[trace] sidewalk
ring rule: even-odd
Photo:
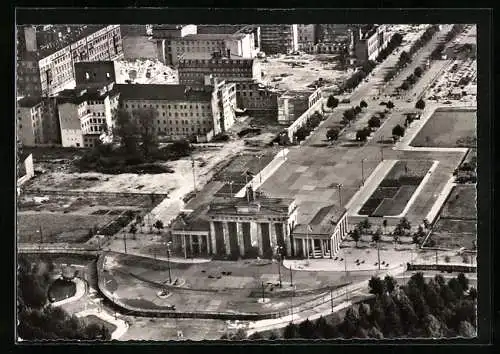
[[[57,307],[76,301],[80,299],[85,295],[86,291],[86,283],[82,280],[78,278],[74,278],[73,281],[76,285],[76,290],[75,295],[66,299],[51,303],[51,306],[56,307]]]
[[[85,317],[91,315],[93,315],[99,318],[116,326],[116,330],[111,334],[111,340],[116,340],[123,336],[128,329],[128,323],[123,320],[116,317],[104,311],[98,311],[94,309],[89,310],[85,310],[80,312],[75,315],[78,317]]]

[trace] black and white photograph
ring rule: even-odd
[[[216,341],[318,339],[333,340],[477,338],[478,332],[477,92],[477,23],[240,24],[230,23],[212,24],[78,24],[16,23],[16,229],[17,284],[16,343],[48,341]]]

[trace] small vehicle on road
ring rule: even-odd
[[[409,98],[405,101],[409,103],[413,101]]]
[[[342,103],[350,103],[350,99],[344,98],[346,99],[343,99],[339,102]]]
[[[448,100],[443,103],[445,104],[452,104],[452,102]]]

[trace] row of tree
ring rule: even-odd
[[[299,142],[303,141],[325,118],[322,114],[317,111],[314,114],[307,118],[307,119],[304,125],[299,128],[294,134],[296,141]]]
[[[469,286],[469,282],[463,273],[447,281],[440,275],[436,275],[433,279],[426,281],[422,273],[413,274],[407,284],[400,285],[393,277],[387,276],[383,279],[372,277],[369,282],[370,292],[376,297],[352,306],[346,311],[343,320],[339,319],[337,314],[324,317],[314,321],[306,320],[298,324],[291,323],[280,332],[273,331],[266,338],[260,333],[253,334],[249,339],[330,339],[371,338],[375,339],[392,338],[425,338],[462,337],[470,338],[475,336],[477,331],[476,314],[477,290]]]
[[[404,51],[400,54],[400,56],[396,65],[393,69],[388,71],[384,77],[384,82],[387,82],[391,80],[396,76],[400,69],[404,67],[411,62],[411,58],[415,52],[416,52],[428,43],[439,29],[438,25],[433,25],[426,30],[421,36],[410,48],[408,52]]]
[[[350,91],[354,89],[370,74],[375,67],[376,66],[376,62],[371,60],[365,63],[364,63],[362,67],[354,73],[351,77],[346,80],[341,90],[341,92],[343,92]]]
[[[403,90],[407,90],[411,87],[420,79],[422,75],[425,70],[425,66],[419,66],[415,68],[414,72],[407,77],[403,82],[399,88],[399,89]]]
[[[418,51],[420,49],[426,45],[439,30],[439,25],[433,25],[428,28],[424,32],[418,40],[411,46],[409,50],[409,54],[412,55]]]
[[[17,325],[18,335],[24,340],[109,340],[111,335],[106,327],[95,324],[89,324],[73,315],[71,316],[65,311],[59,307],[55,308],[48,303],[48,290],[52,282],[52,277],[50,273],[54,266],[47,263],[41,262],[32,264],[30,260],[21,254],[18,258],[18,289],[17,293],[18,327]]]
[[[386,47],[380,51],[376,59],[377,62],[380,63],[386,59],[397,47],[401,45],[403,38],[403,36],[399,33],[395,33],[391,38],[388,43]]]

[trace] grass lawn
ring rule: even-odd
[[[17,214],[17,233],[19,242],[40,242],[41,238],[39,230],[42,228],[43,243],[76,242],[84,242],[88,240],[88,232],[93,226],[102,227],[113,219],[107,216],[87,215],[79,215],[59,213],[37,213],[35,214],[22,212]]]
[[[51,285],[48,292],[49,299],[53,302],[60,301],[75,295],[76,291],[76,285],[74,282],[61,279],[56,279]]]
[[[475,185],[456,185],[452,190],[441,212],[441,218],[446,218],[468,220],[477,220],[477,207],[476,203],[477,191]]]
[[[92,324],[96,324],[100,326],[103,326],[108,329],[109,333],[112,334],[117,328],[115,325],[100,318],[94,315],[89,315],[84,317],[84,321],[89,325]]]
[[[476,112],[472,111],[458,110],[436,110],[431,118],[425,124],[411,143],[411,146],[418,147],[475,147],[476,144],[469,140],[476,137],[476,127],[477,119]]]
[[[402,212],[414,193],[421,181],[432,165],[432,161],[420,160],[413,161],[399,161],[395,164],[370,197],[358,212],[360,215],[379,216],[377,217],[397,215]]]

